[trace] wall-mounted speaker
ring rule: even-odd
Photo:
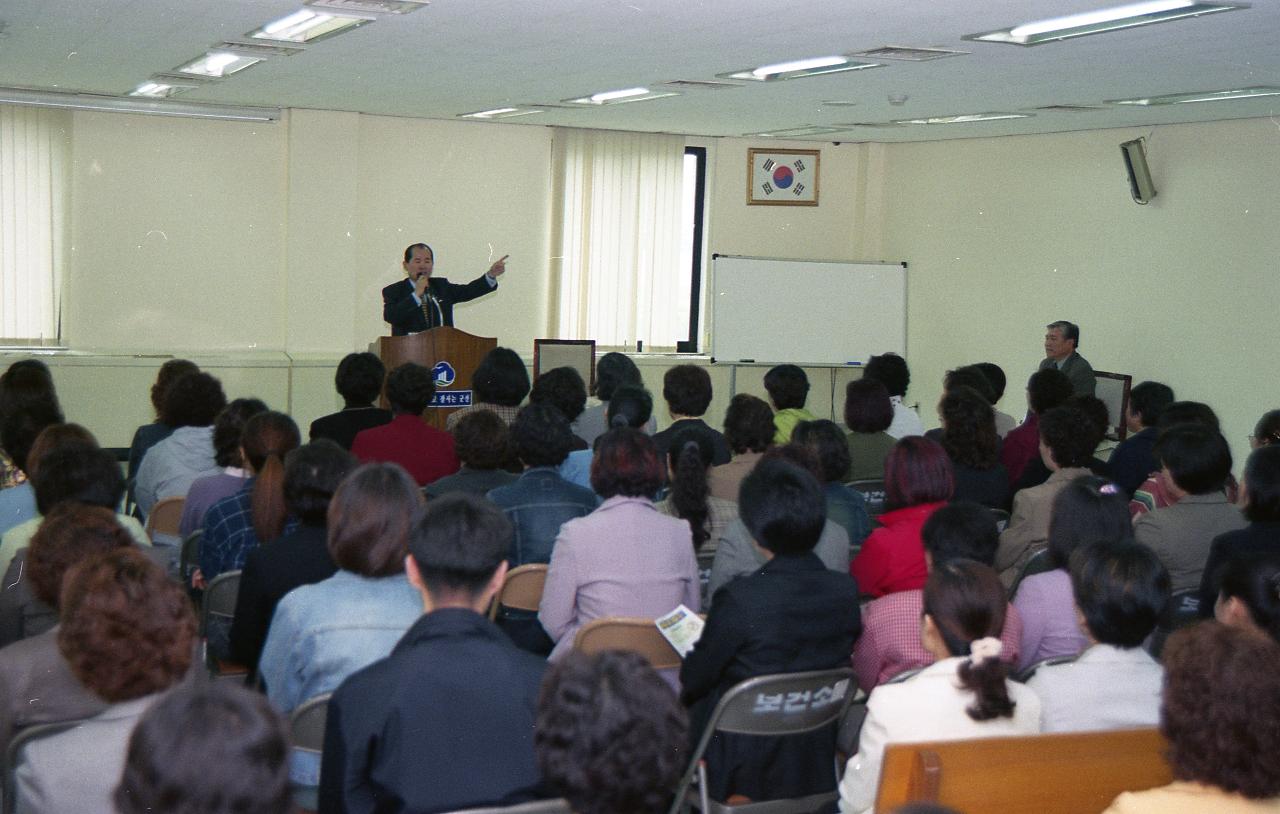
[[[1145,153],[1145,139],[1139,138],[1121,144],[1120,146],[1127,171],[1133,200],[1137,203],[1145,206],[1157,193],[1152,180]]]

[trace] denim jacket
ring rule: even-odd
[[[510,568],[529,563],[548,563],[561,526],[566,521],[590,514],[599,504],[599,499],[592,491],[568,482],[559,475],[554,467],[536,467],[526,471],[515,483],[492,490],[487,495],[488,499],[501,508],[514,525],[515,531],[509,555]]]

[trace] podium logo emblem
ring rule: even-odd
[[[452,366],[446,361],[440,361],[433,367],[432,372],[437,387],[447,387],[453,384],[456,379],[456,372]]]

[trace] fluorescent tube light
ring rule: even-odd
[[[171,102],[167,101],[76,93],[67,93],[19,88],[0,87],[0,104],[12,104],[25,106],[108,112],[122,112],[183,117],[258,122],[272,122],[281,119],[280,108],[249,107]]]
[[[774,75],[797,72],[808,72],[817,69],[847,64],[848,60],[839,56],[830,56],[797,60],[758,67],[752,70],[751,74],[760,79],[765,79]]]
[[[893,120],[892,124],[907,125],[932,125],[969,123],[1028,118],[1034,115],[1029,113],[1013,113],[992,112],[988,113],[966,114],[897,120]]]
[[[803,126],[801,127],[787,128],[769,131],[749,133],[742,134],[745,137],[772,138],[794,138],[842,132],[844,128],[824,126]]]
[[[504,107],[495,109],[462,114],[457,115],[460,118],[469,118],[485,120],[491,120],[504,119],[542,113],[542,109],[513,107]]]
[[[769,82],[870,68],[884,67],[878,63],[853,61],[844,56],[825,56],[772,64],[718,75],[722,78]]]
[[[195,85],[176,85],[153,81],[149,81],[141,84],[127,95],[134,97],[157,98],[168,98],[179,93],[192,89]]]
[[[359,13],[396,14],[402,15],[412,12],[429,5],[429,0],[305,0],[304,4],[308,6],[336,9],[342,11],[353,11]]]
[[[303,9],[267,24],[258,29],[247,34],[249,38],[300,43],[315,42],[348,31],[372,21],[371,19],[318,12]]]
[[[1107,104],[1139,106],[1158,106],[1202,102],[1236,100],[1280,95],[1280,87],[1257,86],[1248,88],[1168,94],[1159,96],[1114,100],[1108,100]]]
[[[175,73],[215,77],[224,77],[236,73],[262,61],[262,58],[223,50],[214,50],[197,59],[183,65],[176,69]]]
[[[1221,12],[1251,8],[1249,3],[1198,2],[1194,0],[1151,0],[1078,14],[1025,23],[1006,29],[962,36],[964,40],[992,42],[1031,46],[1065,39]]]
[[[648,88],[640,87],[607,92],[596,93],[589,97],[592,102],[597,103],[604,103],[612,101],[634,97],[647,95],[649,92]]]
[[[626,89],[597,93],[590,96],[563,100],[562,101],[569,104],[586,105],[609,105],[650,100],[681,95],[677,92],[665,91],[652,91],[647,88],[637,87]]]

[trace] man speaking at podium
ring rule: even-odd
[[[384,320],[392,325],[392,336],[402,336],[427,330],[436,327],[453,325],[453,305],[481,297],[497,288],[497,278],[505,272],[506,255],[494,263],[485,274],[466,284],[454,284],[445,279],[432,277],[434,254],[430,246],[420,242],[405,249],[403,266],[407,279],[387,286],[382,291]]]

